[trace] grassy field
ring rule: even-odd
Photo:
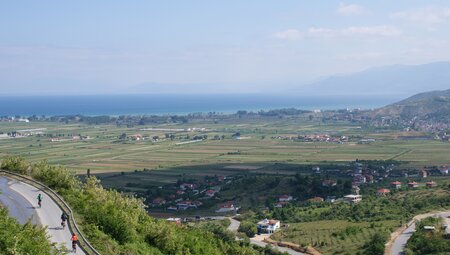
[[[273,235],[271,239],[287,241],[303,245],[312,245],[322,253],[325,254],[355,254],[362,249],[361,248],[370,238],[374,234],[378,232],[390,232],[399,226],[400,222],[394,221],[385,221],[372,223],[366,222],[357,223],[340,220],[334,220],[332,221],[320,221],[288,224],[290,226]]]
[[[320,123],[304,123],[286,120],[282,120],[272,123],[251,122],[218,124],[210,123],[197,123],[178,125],[167,125],[153,126],[153,128],[175,128],[204,127],[210,130],[204,133],[194,132],[178,132],[176,140],[163,139],[156,141],[147,140],[139,141],[119,141],[118,137],[123,133],[130,135],[137,133],[151,137],[156,136],[164,138],[165,131],[146,131],[140,130],[150,126],[126,127],[118,127],[114,125],[92,125],[43,122],[21,123],[0,123],[0,132],[8,132],[25,129],[46,128],[45,133],[57,136],[62,140],[52,143],[48,137],[29,136],[21,138],[0,140],[0,157],[8,155],[21,155],[32,161],[48,159],[50,163],[63,164],[70,169],[84,172],[89,167],[94,173],[130,171],[138,169],[162,169],[180,166],[237,163],[247,165],[262,165],[276,162],[306,164],[311,164],[326,161],[332,162],[347,161],[358,159],[393,159],[401,161],[407,161],[414,166],[449,164],[450,144],[439,141],[429,140],[423,141],[401,140],[394,138],[405,133],[388,132],[380,133],[368,133],[360,128],[343,123],[332,125],[324,125]],[[378,140],[371,144],[360,144],[353,142],[342,144],[322,142],[311,143],[287,140],[270,139],[274,136],[295,136],[301,134],[332,134],[363,137],[374,137]],[[200,142],[180,145],[178,143],[189,140],[185,136],[204,135],[208,135],[208,139]],[[90,136],[88,140],[72,140],[72,135]],[[239,131],[243,139],[231,139],[231,135]],[[214,135],[225,136],[225,140],[213,140]]]

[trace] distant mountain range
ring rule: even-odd
[[[450,89],[442,91],[434,91],[417,94],[406,99],[390,105],[377,109],[373,111],[374,116],[383,116],[400,117],[410,119],[414,117],[418,117],[424,120],[443,120],[447,122],[450,121]]]
[[[436,62],[428,64],[418,65],[399,65],[380,67],[368,69],[360,72],[349,74],[332,76],[312,83],[302,88],[302,93],[310,94],[333,95],[397,95],[404,96],[418,93],[428,90],[444,90],[450,88],[450,61],[446,62]]]

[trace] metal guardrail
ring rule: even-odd
[[[84,236],[77,225],[74,217],[73,212],[69,205],[53,190],[44,184],[29,177],[12,172],[6,170],[0,169],[0,174],[3,173],[8,176],[17,179],[25,180],[29,184],[33,186],[39,186],[39,188],[48,195],[55,201],[62,211],[71,217],[69,217],[68,226],[71,231],[76,233],[80,238],[82,242],[79,243],[80,247],[86,254],[91,255],[101,255],[88,241]],[[72,221],[72,224],[69,222]]]

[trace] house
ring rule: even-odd
[[[350,203],[355,204],[360,202],[361,200],[362,202],[362,196],[360,195],[356,195],[350,194],[352,195],[348,195],[344,196],[344,200]]]
[[[286,204],[287,206],[288,202],[279,202],[275,203],[274,207],[277,208],[283,208]]]
[[[325,200],[321,197],[314,197],[308,200],[310,202],[322,202]]]
[[[426,231],[430,231],[430,232],[435,230],[435,227],[433,226],[425,226],[422,228]]]
[[[175,223],[177,225],[181,225],[181,218],[167,218],[167,221],[170,222]]]
[[[168,210],[172,210],[176,211],[179,209],[175,206],[170,206],[166,209]]]
[[[370,175],[365,175],[366,179],[366,182],[369,183],[373,183],[374,182],[374,178],[373,175],[372,175],[368,174]]]
[[[322,181],[322,186],[325,187],[332,187],[337,185],[337,181],[332,179],[327,179]]]
[[[389,189],[383,189],[385,188],[377,190],[376,194],[378,195],[376,196],[383,196],[391,192],[390,191]]]
[[[316,173],[320,173],[320,167],[318,166],[314,166],[313,168],[312,166],[312,170]]]
[[[219,209],[215,211],[218,213],[222,213],[236,211],[237,209],[232,202],[226,202],[228,203],[224,203],[220,205],[219,204]]]
[[[260,221],[257,224],[257,230],[258,234],[265,233],[271,234],[273,233],[280,228],[280,221],[271,219],[272,220],[265,219]]]
[[[166,200],[162,198],[155,198],[154,200],[153,198],[152,205],[153,207],[157,206],[161,206],[165,204],[166,202]]]
[[[442,175],[448,175],[449,171],[449,168],[447,167],[441,167],[439,170]]]
[[[410,188],[416,188],[420,185],[416,182],[414,181],[410,182],[408,184],[409,189]]]
[[[329,203],[334,203],[336,200],[336,196],[327,196],[325,201]]]
[[[191,205],[189,206],[192,208],[197,208],[201,206],[202,205],[204,204],[200,201],[193,201]]]
[[[205,192],[205,196],[210,197],[214,197],[214,196],[216,192],[215,191],[210,189],[211,190],[208,190]]]
[[[193,190],[194,189],[196,188],[196,185],[191,183],[184,183],[180,185],[180,189],[184,190],[189,189]]]
[[[135,135],[131,135],[130,138],[133,140],[138,141],[143,139],[143,136],[140,134],[133,134]]]
[[[185,201],[181,201],[176,204],[176,205],[178,209],[179,210],[186,210],[192,208],[197,208],[197,204],[196,204],[191,201],[187,200]]]
[[[426,182],[426,187],[431,188],[438,186],[437,185],[437,183],[433,181],[429,181],[431,182]]]
[[[422,178],[427,178],[428,174],[429,173],[425,170],[420,170],[419,172],[419,176]]]
[[[367,183],[366,182],[366,177],[360,174],[356,174],[353,179],[353,182],[358,185],[359,184]]]
[[[293,198],[293,197],[289,195],[282,195],[278,197],[278,201],[281,202],[288,202],[294,199]]]
[[[393,182],[390,183],[392,188],[399,189],[401,188],[401,182],[397,181]]]

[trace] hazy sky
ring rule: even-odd
[[[159,88],[173,83],[184,84],[187,91],[192,84],[211,84],[211,91],[253,91],[259,89],[272,89],[285,84],[299,84],[332,74],[358,71],[369,67],[396,64],[417,64],[450,59],[450,2],[434,0],[318,1],[285,0],[159,1],[81,1],[23,1],[18,0],[0,2],[0,93],[62,94],[66,93],[87,94],[126,91],[131,87],[144,83],[157,83]]]

